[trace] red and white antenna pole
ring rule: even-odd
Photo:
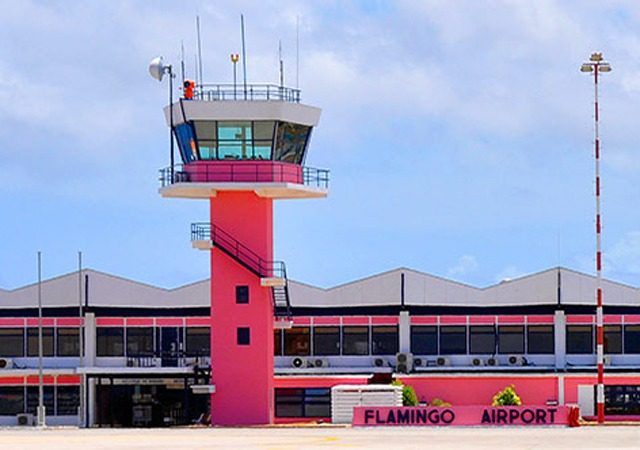
[[[600,166],[601,149],[599,135],[598,73],[611,72],[611,67],[608,63],[603,61],[602,53],[592,53],[589,62],[583,63],[581,67],[581,72],[594,73],[594,86],[595,152],[595,186],[596,208],[596,320],[597,378],[596,398],[597,412],[597,420],[599,424],[605,423],[604,366],[604,345],[603,312],[602,267],[602,257],[601,234],[602,230],[601,207],[601,189]]]

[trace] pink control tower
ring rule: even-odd
[[[328,171],[304,166],[312,130],[319,120],[321,109],[301,104],[299,90],[270,85],[196,85],[192,95],[186,82],[185,97],[165,107],[165,116],[175,138],[182,162],[162,169],[160,195],[172,198],[208,199],[210,206],[210,222],[191,224],[192,246],[211,253],[211,382],[208,389],[211,394],[211,423],[217,425],[269,424],[273,422],[274,326],[290,326],[290,304],[285,263],[274,260],[273,239],[273,201],[279,199],[322,198],[328,193]],[[171,72],[171,68],[156,60],[156,73]]]

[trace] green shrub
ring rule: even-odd
[[[450,407],[452,406],[451,403],[450,403],[438,398],[434,398],[430,403],[429,407],[430,406],[435,407]]]
[[[522,405],[522,401],[515,391],[515,385],[510,385],[505,388],[501,391],[495,394],[492,400],[492,406],[518,406]]]
[[[417,395],[414,388],[412,386],[404,384],[398,380],[394,380],[391,385],[398,386],[402,386],[402,394],[403,406],[417,406],[419,403]]]

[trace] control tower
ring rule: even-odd
[[[274,413],[274,326],[290,326],[290,303],[285,263],[274,260],[273,239],[273,200],[282,199],[323,198],[328,194],[328,171],[304,166],[313,129],[319,121],[320,109],[300,103],[300,90],[280,86],[265,85],[192,84],[184,89],[185,97],[164,108],[167,124],[172,128],[182,163],[160,170],[160,195],[169,198],[206,199],[210,205],[210,222],[191,224],[192,247],[210,252],[211,279],[211,384],[208,390],[211,394],[212,425],[272,424]]]

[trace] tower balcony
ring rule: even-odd
[[[160,170],[160,193],[163,197],[206,198],[215,196],[217,192],[232,191],[254,191],[258,196],[270,198],[319,198],[328,196],[329,170],[303,166],[296,164],[278,161],[242,160],[229,162],[225,161],[195,161],[191,163],[169,167]]]
[[[194,95],[195,100],[210,101],[278,101],[294,103],[300,103],[300,90],[292,88],[270,84],[249,84],[245,86],[242,84],[215,84],[205,83],[197,86]]]

